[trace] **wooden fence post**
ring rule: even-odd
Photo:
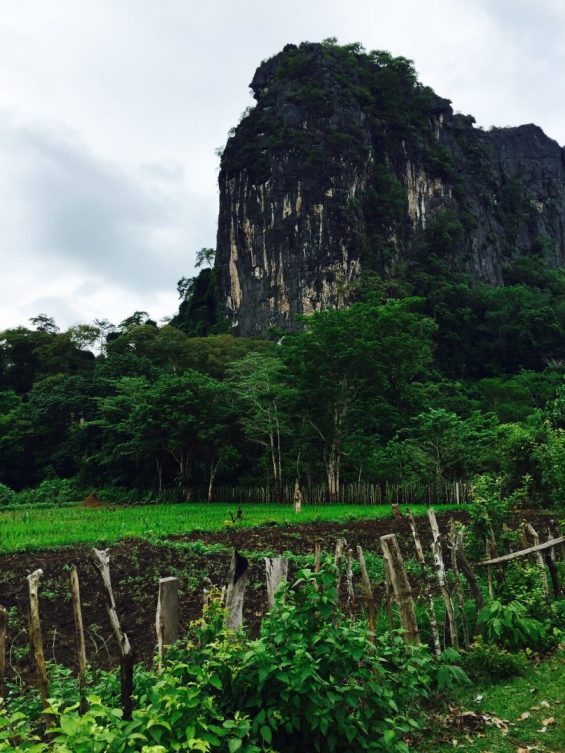
[[[48,680],[44,655],[39,610],[38,590],[43,571],[39,569],[27,576],[30,602],[29,629],[30,641],[33,648],[37,673],[38,687],[42,705],[45,710],[48,706],[48,699],[49,695]]]
[[[544,551],[544,558],[550,574],[554,595],[558,600],[561,596],[561,588],[559,580],[559,576],[555,560],[555,551],[553,547]],[[551,541],[553,537],[549,527],[548,530],[548,541]]]
[[[353,560],[353,551],[350,547],[347,551],[347,560],[346,579],[347,583],[348,605],[351,616],[353,616],[355,611],[355,595],[353,581],[353,570],[352,566]]]
[[[336,543],[334,565],[335,563],[336,575],[336,584],[337,598],[339,603],[340,592],[341,578],[341,564],[345,548],[347,545],[345,538],[339,538]]]
[[[121,701],[124,719],[131,720],[133,708],[133,679],[134,655],[127,634],[122,630],[118,616],[111,583],[109,562],[110,562],[109,550],[99,550],[93,547],[92,554],[92,561],[99,575],[104,595],[107,614],[118,648],[120,660]]]
[[[294,510],[295,513],[298,514],[300,513],[302,508],[303,496],[301,490],[300,483],[298,479],[296,479],[293,498]]]
[[[268,608],[271,609],[275,603],[275,594],[282,583],[286,582],[288,575],[288,558],[279,557],[277,558],[265,558],[267,593]]]
[[[549,599],[549,587],[546,570],[545,569],[544,559],[540,551],[537,551],[534,556],[537,562],[540,573],[543,592],[546,599]],[[540,543],[540,538],[537,532],[529,522],[526,526],[526,530],[532,537],[534,542],[534,546],[538,546]]]
[[[477,614],[483,609],[484,604],[484,600],[479,583],[465,554],[463,540],[463,531],[457,532],[456,547],[456,552],[457,560],[467,581],[476,606]]]
[[[455,586],[459,604],[463,634],[464,647],[468,650],[469,644],[468,627],[465,612],[465,601],[458,567],[456,550],[457,540],[457,530],[454,518],[451,518],[450,525],[449,546],[451,554],[451,560]]]
[[[179,609],[178,596],[179,582],[176,577],[167,577],[159,579],[158,600],[156,615],[156,626],[159,660],[159,665],[161,668],[166,646],[172,645],[178,640],[179,624]]]
[[[357,552],[360,568],[365,605],[367,610],[367,614],[368,628],[371,633],[376,634],[376,608],[375,601],[371,584],[369,577],[362,547],[358,545],[357,548]]]
[[[447,620],[449,627],[449,632],[452,646],[458,648],[459,644],[458,635],[451,595],[448,587],[442,553],[440,534],[435,513],[433,508],[429,508],[428,513],[433,539],[432,546],[432,550],[438,581],[446,609]]]
[[[237,631],[241,628],[243,621],[243,604],[249,564],[247,559],[234,550],[231,561],[230,568],[229,581],[226,592],[226,608],[227,612],[226,625],[230,630]]]
[[[422,568],[425,593],[428,600],[428,614],[433,640],[435,654],[439,657],[441,653],[441,645],[439,632],[429,573],[422,546],[421,541],[419,537],[414,518],[407,507],[407,513],[413,538],[418,559]]]
[[[7,630],[7,610],[2,606],[0,606],[0,698],[4,698],[5,693],[6,656]]]
[[[81,715],[84,715],[88,709],[88,702],[86,697],[87,683],[87,662],[85,640],[80,593],[80,588],[77,568],[73,565],[71,569],[70,577],[71,593],[75,626],[76,641],[79,667],[79,708]]]
[[[405,632],[404,637],[406,642],[419,643],[420,639],[411,587],[408,579],[399,545],[395,534],[391,534],[380,537],[381,547],[390,572],[391,581],[399,611],[401,625]]]

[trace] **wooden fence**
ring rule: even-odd
[[[471,485],[464,481],[442,482],[427,485],[405,484],[376,484],[363,482],[340,484],[338,502],[346,504],[374,505],[396,503],[401,505],[412,504],[438,505],[445,504],[464,504],[470,501]],[[279,501],[290,505],[294,502],[295,483],[283,485],[278,494],[272,485],[260,486],[249,485],[245,486],[218,486],[213,488],[211,502],[234,504],[244,504],[248,503],[261,504]],[[317,484],[313,485],[303,484],[301,488],[303,503],[322,505],[330,502],[327,484]],[[193,500],[198,501],[208,501],[208,488],[200,488],[193,491]]]
[[[557,551],[565,542],[565,538],[548,531],[549,539],[542,543],[537,532],[530,524],[525,526],[523,543],[528,544],[527,534],[534,544],[505,555],[492,557],[472,565],[467,558],[463,546],[463,533],[452,518],[446,531],[440,532],[434,511],[431,507],[427,512],[432,541],[427,549],[420,534],[426,518],[416,520],[408,513],[413,545],[421,566],[420,589],[413,591],[403,557],[411,554],[403,541],[404,556],[395,533],[381,536],[377,544],[384,562],[384,579],[382,584],[372,583],[369,577],[362,548],[358,545],[355,552],[344,539],[337,540],[333,561],[338,597],[341,589],[351,616],[357,613],[356,601],[364,608],[370,632],[368,640],[375,640],[377,604],[381,593],[391,629],[401,625],[405,642],[421,643],[416,598],[423,598],[431,633],[431,645],[437,656],[447,646],[468,648],[473,638],[473,631],[466,618],[464,586],[475,603],[477,615],[484,605],[484,595],[475,569],[486,568],[490,597],[493,598],[493,570],[504,566],[507,561],[533,556],[539,568],[547,603],[551,597],[547,576],[549,571],[554,598],[560,598],[562,590],[555,561]],[[90,559],[99,576],[99,585],[120,658],[121,702],[125,719],[131,718],[133,703],[134,651],[118,614],[111,583],[109,550],[92,549]],[[155,628],[155,634],[161,664],[166,648],[177,640],[179,632],[179,583],[176,577],[163,577],[159,582]],[[49,683],[45,662],[39,604],[39,590],[43,572],[40,568],[28,576],[29,594],[29,635],[35,661],[38,691],[44,708],[48,707]],[[228,582],[220,591],[225,610],[227,627],[236,631],[242,626],[245,592],[248,579],[249,560],[233,550]],[[79,662],[80,711],[87,709],[87,662],[77,570],[72,567],[70,589],[74,613]],[[273,606],[275,592],[288,575],[288,559],[283,557],[265,558],[265,574],[267,582],[267,607]],[[5,686],[7,631],[6,609],[0,606],[0,697]],[[321,556],[320,548],[317,544],[314,554],[314,574],[320,570]],[[352,564],[356,554],[361,581],[356,583]],[[445,621],[443,630],[437,601],[444,604]],[[210,592],[204,590],[204,606],[209,602]],[[450,578],[446,577],[446,569],[451,569]],[[322,586],[315,582],[316,591]]]

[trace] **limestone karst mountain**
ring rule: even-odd
[[[519,255],[539,254],[554,266],[565,264],[565,150],[533,124],[487,131],[474,127],[473,117],[454,113],[450,103],[419,83],[410,61],[380,52],[366,53],[357,45],[339,46],[331,42],[291,45],[259,66],[250,86],[257,102],[232,132],[221,158],[220,202],[216,265],[222,304],[233,329],[244,336],[264,333],[270,325],[292,329],[295,315],[346,304],[354,295],[361,274],[372,271],[385,276],[432,254],[443,259],[448,267],[494,285],[502,284],[503,266]]]

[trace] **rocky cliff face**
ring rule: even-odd
[[[295,315],[346,304],[354,295],[361,273],[371,271],[384,275],[433,253],[449,265],[488,283],[501,284],[504,265],[519,255],[543,254],[552,265],[565,265],[565,151],[534,125],[483,131],[474,127],[471,116],[454,115],[449,103],[418,83],[409,61],[382,53],[365,53],[357,47],[307,43],[298,47],[291,45],[259,67],[250,86],[258,104],[245,116],[230,137],[223,154],[220,175],[220,207],[216,258],[227,315],[239,335],[263,334],[270,325],[295,328]]]

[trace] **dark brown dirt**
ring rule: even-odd
[[[211,584],[220,585],[227,583],[231,548],[247,553],[306,555],[313,552],[315,542],[320,542],[323,551],[333,551],[337,538],[345,537],[350,547],[361,545],[365,552],[380,553],[379,537],[392,532],[397,534],[406,558],[415,556],[407,518],[386,518],[283,526],[277,525],[212,532],[198,532],[172,537],[159,545],[131,538],[111,547],[111,575],[119,614],[139,661],[150,661],[156,644],[154,625],[158,582],[160,577],[175,576],[179,578],[180,617],[182,626],[201,616],[203,589]],[[81,546],[0,556],[0,603],[9,610],[8,662],[10,674],[28,676],[32,670],[26,631],[28,597],[26,575],[40,567],[44,573],[40,589],[40,606],[46,658],[75,667],[74,626],[69,589],[69,569],[75,563],[79,573],[89,660],[94,667],[108,668],[117,666],[117,658],[95,570],[89,560],[90,548]],[[266,606],[263,560],[251,558],[243,617],[252,632],[256,632]],[[463,522],[468,515],[463,511],[437,514],[440,529],[444,530],[451,516]],[[428,520],[421,518],[416,520],[424,543],[430,540]],[[224,546],[222,551],[208,551],[211,544]],[[298,566],[291,559],[290,578]]]
[[[82,507],[89,508],[101,508],[105,506],[103,502],[99,499],[96,493],[92,493],[85,498],[81,504]]]

